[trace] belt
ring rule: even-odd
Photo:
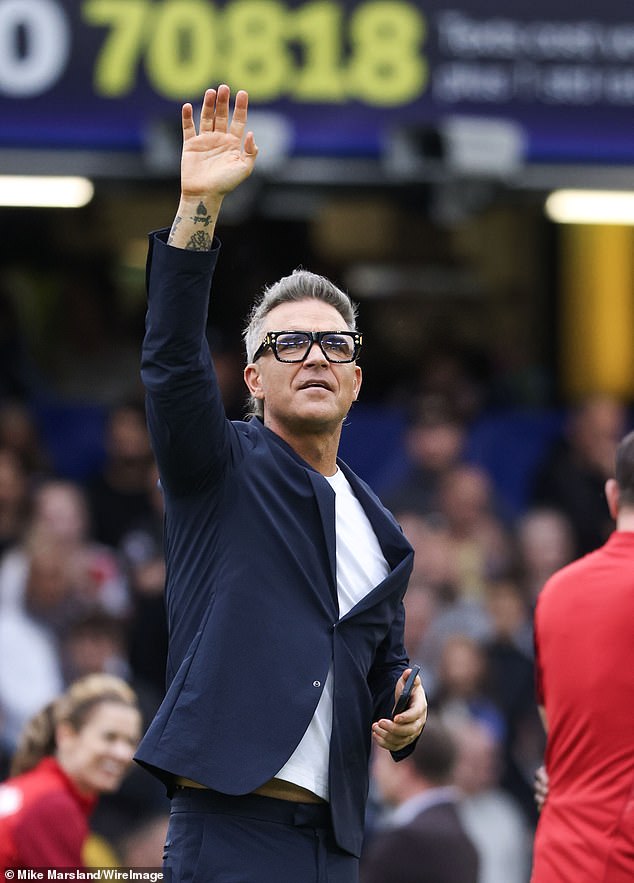
[[[330,806],[326,803],[301,803],[264,796],[255,793],[237,796],[224,794],[210,789],[177,785],[171,800],[171,813],[194,812],[228,815],[276,822],[297,827],[331,828]]]
[[[309,790],[290,782],[279,779],[273,778],[252,792],[261,796],[299,803],[314,804],[325,804],[326,802]],[[192,788],[202,790],[210,790],[205,786],[186,777],[176,776],[173,784],[178,788]]]

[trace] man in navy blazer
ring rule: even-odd
[[[211,280],[220,246],[213,233],[223,198],[253,171],[257,150],[252,132],[246,132],[248,94],[238,91],[232,116],[228,86],[206,91],[197,132],[190,103],[184,105],[180,205],[171,230],[152,235],[148,263],[148,309],[142,363],[149,425],[164,494],[169,646],[166,696],[138,751],[137,760],[165,781],[173,800],[164,861],[173,881],[231,881],[235,883],[352,883],[358,876],[371,741],[398,759],[410,752],[425,723],[426,699],[418,677],[408,709],[391,721],[391,711],[410,670],[403,643],[403,600],[414,556],[398,525],[368,487],[336,456],[342,424],[361,387],[361,370],[357,363],[361,342],[351,300],[327,279],[299,270],[267,289],[252,313],[245,335],[248,363],[244,373],[254,413],[247,421],[227,421],[205,336]]]

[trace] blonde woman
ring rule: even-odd
[[[9,868],[84,867],[82,852],[89,835],[89,818],[100,794],[117,790],[130,764],[141,733],[141,716],[134,691],[120,678],[104,674],[93,674],[75,682],[57,699],[48,705],[26,725],[12,762],[11,777],[0,786],[0,873]]]

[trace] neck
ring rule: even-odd
[[[398,805],[400,805],[411,799],[429,791],[436,787],[426,781],[422,781],[417,778],[403,783],[399,794]]]
[[[333,476],[337,470],[337,457],[341,432],[341,423],[335,429],[304,431],[280,424],[273,420],[267,420],[266,415],[263,423],[280,437],[303,459],[317,471],[326,476]]]
[[[630,508],[622,509],[618,514],[616,525],[618,531],[629,532],[634,532],[634,510]]]

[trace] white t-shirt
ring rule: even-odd
[[[364,511],[342,471],[338,469],[334,475],[326,478],[335,492],[336,552],[336,566],[339,618],[343,617],[373,589],[387,577],[389,570],[376,536]],[[291,782],[309,790],[326,800],[329,796],[328,775],[330,740],[332,727],[334,674],[332,663],[314,715],[301,741],[283,768],[277,773],[276,777]]]

